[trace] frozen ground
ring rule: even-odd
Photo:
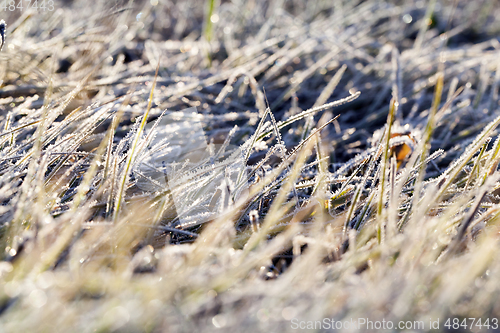
[[[496,127],[500,124],[498,91],[500,79],[500,3],[492,0],[474,1],[293,1],[175,1],[155,0],[142,2],[68,1],[25,1],[4,1],[0,14],[7,24],[0,62],[0,240],[3,250],[0,260],[0,332],[159,332],[228,331],[235,332],[328,331],[334,321],[357,324],[350,331],[365,331],[370,321],[391,330],[430,330],[497,331],[500,317],[499,296],[500,147]]]

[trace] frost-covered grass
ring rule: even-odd
[[[299,322],[366,318],[373,321],[420,321],[439,320],[442,331],[447,318],[482,318],[494,330],[494,318],[500,318],[500,227],[500,141],[498,137],[500,65],[500,4],[496,1],[394,1],[297,1],[179,1],[153,0],[145,2],[57,1],[53,12],[0,12],[7,24],[5,44],[0,55],[0,244],[0,332],[99,332],[290,331]]]

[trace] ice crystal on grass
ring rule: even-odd
[[[232,185],[237,181],[238,175],[242,174],[242,178],[246,180],[243,156],[238,147],[224,158],[228,149],[232,149],[227,138],[222,144],[208,144],[201,120],[202,116],[193,108],[163,115],[160,121],[145,126],[146,137],[151,137],[145,150],[137,156],[139,161],[135,168],[141,179],[135,184],[141,189],[148,191],[163,191],[168,188],[175,205],[178,218],[175,224],[184,228],[205,223],[223,211],[225,198],[221,194],[231,195],[233,200],[238,199],[241,193],[246,190],[246,186],[239,187],[236,193],[233,185],[231,193],[226,193],[226,188],[229,184],[221,189],[219,184],[229,181]],[[205,210],[205,214],[190,216],[199,209]],[[235,127],[228,134],[228,138],[235,134]],[[151,185],[157,187],[152,190]],[[214,153],[217,148],[217,157]]]

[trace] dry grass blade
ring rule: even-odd
[[[136,135],[131,147],[128,153],[126,162],[122,177],[116,198],[115,208],[113,216],[113,220],[116,222],[118,218],[123,198],[132,164],[135,158],[135,150],[138,144],[141,137],[143,131],[147,122],[152,103],[154,90],[156,86],[156,79],[157,79],[160,66],[159,62],[156,69],[155,75],[151,89],[147,107],[143,116],[139,127],[136,133]]]

